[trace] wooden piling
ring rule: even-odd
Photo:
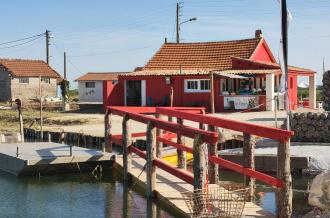
[[[157,140],[156,143],[156,154],[157,158],[162,158],[163,147],[163,143]],[[156,137],[160,137],[161,135],[162,130],[159,128],[157,128],[156,131]],[[161,114],[156,114],[156,118],[159,119],[163,118],[162,117]]]
[[[218,165],[210,161],[208,163],[208,171],[209,183],[213,184],[217,184],[219,181],[219,169]],[[210,155],[214,155],[214,156],[218,157],[218,154],[217,143],[213,144],[208,143],[208,151]],[[208,125],[208,131],[217,132],[217,131],[215,127],[216,126]]]
[[[24,132],[23,117],[22,112],[21,105],[18,106],[19,118],[20,133],[21,135],[21,142],[24,143],[25,141],[24,136]]]
[[[277,157],[277,178],[282,180],[284,185],[282,188],[278,188],[276,192],[276,203],[277,209],[276,213],[277,217],[282,218],[287,217],[291,217],[292,213],[292,182],[290,166],[290,142],[288,141],[289,142],[279,143]]]
[[[177,149],[178,168],[185,169],[187,168],[186,161],[186,152],[180,149]],[[177,143],[179,144],[183,144],[183,137],[180,132],[179,130],[177,133]],[[179,118],[177,118],[177,122],[179,125],[183,125],[183,119]]]
[[[255,138],[251,135],[247,133],[243,133],[243,158],[244,164],[243,162],[244,167],[253,169],[254,171],[255,169],[255,159],[254,155],[255,151],[255,142],[256,144]],[[254,201],[255,199],[255,180],[256,179],[245,176],[244,175],[245,185],[249,187],[249,191],[247,195],[247,201]]]
[[[205,124],[203,123],[199,123],[199,128],[205,130]],[[204,108],[201,112],[202,115],[205,115],[205,111]]]
[[[104,121],[104,125],[105,129],[103,130],[105,130],[104,137],[106,149],[106,151],[111,153],[112,152],[112,148],[111,133],[111,112],[110,110],[106,110]]]
[[[65,137],[65,133],[63,130],[60,135],[60,143],[64,144]]]
[[[129,122],[129,117],[127,114],[123,117],[122,126],[122,139],[123,157],[123,170],[124,180],[126,183],[129,179],[129,174],[131,170],[131,154],[129,150],[131,148],[129,148],[132,144],[131,132]]]
[[[193,164],[194,184],[194,190],[204,188],[204,187],[206,180],[206,171],[207,173],[206,164],[206,156],[208,155],[206,151],[206,145],[203,141],[201,136],[197,135],[194,140],[193,145]]]
[[[47,136],[48,140],[48,142],[51,142],[52,140],[51,133],[49,131],[47,135],[49,136]]]
[[[147,198],[152,198],[154,197],[154,193],[156,182],[156,168],[153,162],[156,156],[156,129],[152,123],[148,121],[147,128],[147,137],[146,144],[147,154],[146,152],[147,160]]]

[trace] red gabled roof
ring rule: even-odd
[[[82,76],[75,80],[76,81],[100,81],[113,80],[117,80],[119,74],[125,74],[129,72],[90,72]]]
[[[240,58],[236,57],[232,57],[232,61],[235,62],[247,63],[250,69],[280,69],[280,65],[277,63],[266,62],[260,61],[256,61],[248,59]],[[291,71],[305,72],[312,73],[316,73],[313,70],[299,67],[292,66],[288,66],[288,69]],[[242,68],[246,69],[246,65]]]
[[[48,64],[41,60],[33,60],[13,59],[0,59],[0,65],[4,67],[7,71],[8,70],[13,77],[40,77],[38,76],[54,78],[60,80],[62,79],[61,75],[51,68]]]
[[[204,69],[212,69],[217,70],[230,69],[232,65],[231,57],[250,58],[258,45],[261,42],[262,38],[253,38],[251,39],[235,40],[231,41],[213,42],[191,43],[165,43],[143,68],[143,70],[171,70],[186,69],[192,70],[193,69],[199,70]]]

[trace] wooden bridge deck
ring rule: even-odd
[[[165,171],[161,169],[157,168],[156,187],[156,191],[157,199],[171,208],[177,213],[181,214],[183,216],[189,217],[189,211],[187,206],[184,200],[182,199],[181,192],[193,190],[193,186]],[[146,189],[146,172],[144,171],[138,179],[138,177],[146,162],[144,159],[135,154],[132,154],[132,166],[131,173],[133,181],[136,181],[142,188]],[[274,217],[274,215],[262,209],[261,207],[250,202],[247,202],[243,213],[243,217]],[[123,164],[123,160],[122,155],[116,155],[115,166],[122,173]]]

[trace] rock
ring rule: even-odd
[[[330,211],[328,210],[322,210],[314,209],[314,210],[303,216],[303,218],[330,218]]]
[[[315,207],[322,209],[326,209],[330,210],[330,171],[325,171],[327,172],[322,173],[315,177],[313,181],[311,186],[308,200],[309,204]]]

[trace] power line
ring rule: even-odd
[[[154,45],[149,45],[147,46],[134,48],[132,49],[120,50],[111,52],[97,53],[89,54],[77,55],[69,56],[72,58],[84,57],[97,56],[104,56],[114,54],[129,52],[133,51],[140,50],[152,47]]]
[[[2,43],[0,43],[0,45],[12,44],[13,43],[26,40],[37,37],[43,36],[45,34],[43,33],[41,34],[39,34],[28,37],[15,40]]]
[[[44,35],[39,35],[41,36],[32,39],[28,41],[18,44],[10,46],[0,47],[0,49],[7,49],[16,47],[27,44],[36,40],[43,36]]]

